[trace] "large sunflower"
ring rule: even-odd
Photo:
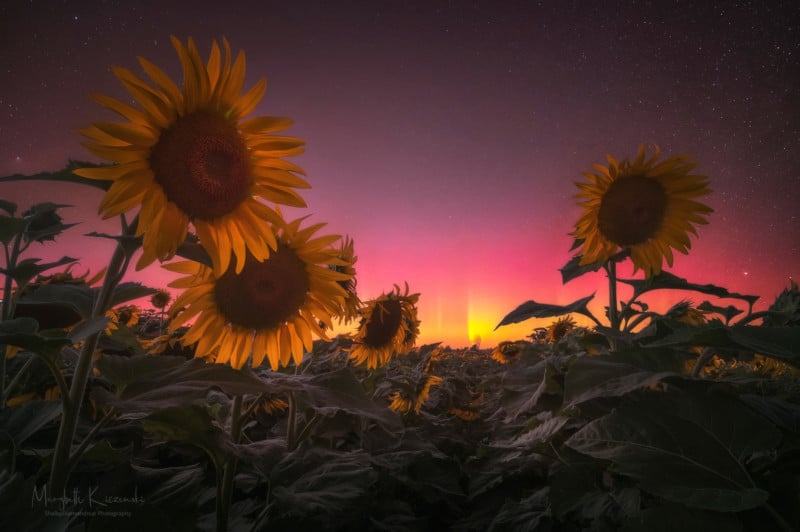
[[[172,332],[196,316],[195,322],[183,337],[183,344],[196,344],[195,357],[211,356],[218,363],[229,363],[236,369],[242,368],[252,352],[252,365],[258,367],[267,356],[273,371],[292,360],[299,364],[305,351],[312,350],[312,333],[327,341],[327,337],[319,322],[330,329],[332,316],[336,315],[346,295],[339,283],[348,279],[348,274],[334,271],[329,267],[339,263],[336,249],[330,246],[341,237],[337,235],[312,237],[324,224],[318,224],[300,229],[300,219],[273,229],[277,238],[276,248],[267,259],[260,261],[249,254],[240,273],[230,269],[221,275],[216,275],[213,269],[199,263],[186,261],[164,265],[169,270],[190,275],[172,282],[169,286],[187,289],[175,300],[173,315],[169,328]]]
[[[114,73],[141,107],[136,108],[120,100],[102,95],[92,96],[97,102],[121,115],[128,122],[99,122],[80,131],[89,139],[84,144],[92,153],[117,164],[105,167],[76,169],[75,173],[87,178],[114,181],[98,208],[105,219],[141,206],[136,236],[143,236],[143,254],[136,268],[172,257],[186,236],[190,221],[212,259],[216,274],[221,276],[234,256],[237,271],[241,271],[249,254],[260,262],[277,246],[269,223],[279,223],[277,212],[258,200],[303,207],[305,203],[292,188],[309,188],[308,183],[298,176],[304,171],[280,157],[303,153],[303,141],[298,138],[272,135],[292,124],[290,119],[275,117],[258,117],[242,120],[253,111],[265,93],[266,82],[263,78],[243,95],[245,56],[241,50],[233,62],[228,40],[222,39],[222,49],[213,41],[208,62],[204,64],[192,38],[186,46],[173,36],[172,41],[183,67],[184,82],[182,90],[156,65],[140,56],[139,63],[155,85],[150,84],[126,69],[114,67]]]
[[[621,248],[629,250],[635,269],[641,268],[648,277],[660,273],[664,258],[670,267],[673,263],[673,249],[686,254],[691,246],[688,233],[698,234],[693,224],[707,224],[705,216],[714,210],[694,199],[709,193],[707,176],[690,173],[697,164],[684,157],[678,156],[659,160],[660,150],[656,147],[653,157],[645,158],[645,147],[640,146],[636,159],[631,162],[626,159],[618,163],[611,155],[607,156],[608,166],[596,164],[592,167],[597,171],[583,173],[590,183],[575,183],[582,191],[577,195],[584,210],[572,235],[581,242],[582,265],[606,261]]]
[[[419,333],[416,305],[420,294],[409,294],[407,283],[405,293],[401,293],[399,286],[395,285],[395,290],[366,303],[360,312],[362,316],[357,330],[354,335],[349,358],[360,364],[366,362],[368,370],[385,365],[394,354],[405,354],[412,348]]]

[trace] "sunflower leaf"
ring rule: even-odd
[[[29,258],[18,262],[15,267],[9,270],[0,267],[0,273],[11,276],[16,281],[19,286],[23,286],[29,283],[33,277],[40,274],[49,269],[59,266],[76,262],[78,259],[66,256],[56,261],[43,264],[39,264],[40,258]]]
[[[37,400],[27,402],[19,406],[6,408],[0,414],[0,425],[3,429],[0,433],[0,437],[13,439],[15,447],[20,447],[28,438],[60,416],[62,409],[62,401],[52,401]]]
[[[647,345],[654,347],[679,346],[698,346],[722,349],[744,350],[780,359],[800,367],[800,354],[796,348],[800,343],[800,327],[776,327],[744,326],[736,325],[729,327],[718,321],[713,321],[706,324],[696,326],[675,328],[672,333]]]
[[[562,285],[587,273],[595,272],[602,268],[606,263],[606,261],[601,261],[581,266],[582,255],[574,255],[564,267],[559,270],[562,275]],[[623,250],[612,256],[609,261],[620,262],[631,256],[629,250]]]
[[[55,283],[41,286],[30,292],[25,294],[18,300],[15,312],[16,317],[28,316],[37,319],[42,329],[69,327],[81,320],[89,318],[92,312],[96,290],[84,285]]]
[[[566,408],[571,407],[595,398],[614,397],[621,396],[659,381],[664,378],[677,375],[670,371],[655,372],[642,369],[625,363],[611,362],[602,357],[580,357],[569,368],[564,381],[564,403]]]
[[[24,219],[0,215],[0,241],[4,244],[8,245],[15,236],[23,232],[27,224]]]
[[[6,212],[11,216],[13,216],[17,208],[17,204],[13,202],[6,200],[0,199],[0,208]]]
[[[744,311],[732,305],[728,305],[727,307],[722,307],[714,305],[708,301],[705,301],[697,306],[697,310],[719,314],[725,317],[726,323],[730,323],[730,320]]]
[[[581,453],[612,463],[611,470],[636,481],[643,490],[667,500],[695,508],[724,512],[736,512],[762,506],[770,494],[756,486],[748,474],[747,464],[752,456],[776,449],[781,440],[781,432],[768,421],[746,408],[736,397],[711,392],[679,392],[645,395],[636,402],[624,403],[609,414],[586,425],[567,440],[566,444]]]
[[[157,289],[144,286],[140,283],[136,282],[125,282],[119,284],[114,290],[111,302],[112,306],[119,305],[126,302],[144,297],[149,296],[157,292]]]
[[[742,525],[739,519],[734,515],[724,513],[688,508],[682,505],[673,503],[650,507],[646,508],[627,522],[622,532],[667,532],[677,530],[685,532],[706,532],[710,530],[717,532],[742,532]]]
[[[144,430],[160,440],[187,443],[198,447],[207,452],[217,467],[221,466],[232,453],[233,446],[229,435],[215,425],[208,406],[204,404],[194,403],[193,404],[171,407],[154,412],[142,420],[142,426]]]
[[[727,298],[742,299],[752,305],[760,296],[746,295],[730,292],[725,288],[710,284],[703,285],[691,283],[666,271],[662,271],[661,273],[645,280],[629,279],[619,279],[619,281],[628,284],[633,287],[634,292],[632,297],[637,298],[646,292],[659,289],[686,290],[694,291],[723,298]]]
[[[522,304],[513,311],[505,316],[495,328],[495,330],[502,326],[521,322],[533,318],[539,318],[554,317],[572,313],[577,313],[586,315],[591,317],[591,314],[587,308],[587,303],[593,299],[594,293],[592,295],[579,299],[567,305],[563,306],[542,303],[538,303],[533,300],[528,301]]]
[[[181,257],[203,264],[209,267],[214,267],[210,256],[203,246],[195,241],[190,240],[190,238],[187,234],[187,238],[178,248],[176,254]]]
[[[80,184],[95,187],[104,190],[108,190],[113,182],[109,180],[99,180],[84,178],[73,173],[73,170],[80,168],[96,168],[110,165],[98,164],[82,161],[70,160],[64,168],[60,170],[52,172],[42,172],[30,175],[16,174],[4,177],[0,177],[0,182],[44,180],[66,182]]]

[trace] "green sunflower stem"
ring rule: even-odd
[[[224,465],[222,479],[221,483],[218,483],[217,506],[217,532],[226,532],[228,528],[229,514],[231,505],[237,461],[235,457],[230,457]],[[242,395],[234,395],[231,413],[231,437],[233,442],[238,444],[241,438],[242,406]]]
[[[296,402],[293,391],[288,391],[288,403],[287,428],[287,437],[286,435],[287,451],[293,451],[296,447],[297,443],[296,434]]]
[[[68,398],[64,402],[65,409],[62,416],[54,451],[48,491],[56,498],[65,492],[74,460],[71,452],[80,411],[91,371],[93,354],[95,350],[101,333],[97,332],[85,339],[73,375]],[[109,263],[108,269],[92,312],[92,318],[103,316],[110,306],[114,290],[124,275],[130,260],[130,256],[121,240],[117,245]],[[131,226],[125,226],[124,237],[132,236],[137,225],[135,221]]]
[[[607,271],[609,282],[609,297],[608,314],[611,328],[616,335],[620,330],[620,322],[618,310],[617,293],[617,285],[616,262],[612,259],[607,262]],[[617,345],[616,338],[609,338],[609,342],[612,350],[616,351]]]

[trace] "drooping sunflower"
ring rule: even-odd
[[[694,224],[707,224],[705,216],[714,210],[695,199],[709,193],[707,176],[691,173],[696,164],[685,157],[677,156],[659,160],[660,152],[657,146],[651,158],[646,158],[645,146],[640,146],[637,156],[632,162],[627,159],[618,162],[611,155],[607,156],[608,166],[593,164],[594,172],[584,172],[589,183],[575,183],[582,190],[577,196],[584,211],[576,224],[573,236],[580,242],[581,266],[606,261],[621,249],[629,249],[635,270],[642,269],[647,277],[660,273],[664,259],[670,267],[673,263],[672,248],[686,255],[691,246],[688,233],[697,234]]]
[[[407,283],[403,294],[399,286],[395,285],[395,290],[367,302],[360,312],[361,317],[359,325],[353,337],[353,344],[348,357],[357,364],[366,363],[368,369],[372,369],[385,365],[394,354],[406,354],[413,346],[419,333],[419,324],[416,306],[420,294],[410,294]]]
[[[344,263],[340,265],[333,265],[330,267],[336,271],[343,272],[351,277],[346,281],[341,281],[340,284],[347,294],[347,296],[339,312],[339,317],[346,325],[358,316],[361,303],[356,290],[356,271],[354,266],[358,259],[354,252],[354,245],[353,241],[350,237],[346,236],[341,243],[338,254],[338,258]]]
[[[170,37],[183,67],[184,82],[181,89],[156,65],[140,56],[139,63],[154,85],[123,68],[114,68],[114,73],[137,102],[140,109],[105,95],[92,96],[99,104],[121,115],[128,122],[99,122],[81,131],[88,140],[83,144],[97,156],[115,162],[111,166],[75,169],[75,173],[86,178],[113,181],[98,209],[105,219],[140,206],[136,236],[143,236],[143,254],[136,267],[140,269],[156,260],[170,259],[185,238],[191,222],[212,259],[216,275],[222,275],[234,256],[240,273],[248,255],[263,261],[277,245],[269,224],[279,222],[277,213],[258,199],[304,208],[306,202],[292,189],[310,187],[299,175],[303,170],[281,157],[302,153],[304,142],[298,138],[272,135],[290,126],[292,120],[276,117],[244,118],[251,114],[265,93],[266,82],[263,78],[244,94],[245,56],[241,50],[232,62],[230,44],[223,38],[221,47],[213,41],[208,62],[204,64],[192,38],[186,46],[175,37]]]
[[[414,397],[409,397],[401,391],[395,391],[389,396],[390,402],[389,408],[394,411],[403,414],[407,414],[413,409],[416,414],[419,414],[423,405],[430,395],[430,390],[432,386],[439,386],[442,382],[442,378],[438,376],[425,374],[417,384],[413,393]]]
[[[172,282],[169,286],[186,289],[173,304],[169,330],[174,331],[195,317],[195,321],[182,338],[183,345],[196,344],[195,357],[212,357],[218,363],[228,363],[239,370],[252,354],[252,366],[259,366],[267,356],[273,371],[293,360],[299,364],[305,351],[312,350],[312,334],[328,340],[320,322],[328,329],[346,295],[339,283],[348,280],[348,274],[330,270],[330,265],[338,263],[337,251],[332,245],[341,237],[337,235],[313,236],[324,224],[317,224],[301,229],[301,219],[271,228],[277,238],[276,249],[264,261],[248,255],[240,273],[231,268],[221,275],[216,275],[213,269],[197,262],[185,261],[164,265],[166,269],[188,275]]]
[[[568,333],[575,328],[576,324],[574,320],[569,314],[565,316],[561,317],[551,323],[547,328],[547,339],[548,343],[556,343]]]

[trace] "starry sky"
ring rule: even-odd
[[[740,293],[761,295],[757,308],[765,308],[800,272],[800,9],[796,1],[430,1],[206,2],[11,0],[0,5],[0,176],[56,170],[69,159],[96,160],[80,144],[79,128],[116,117],[89,99],[94,92],[132,101],[110,70],[119,65],[141,74],[135,56],[148,58],[180,81],[180,66],[168,36],[193,37],[205,58],[212,40],[226,36],[235,50],[246,50],[248,88],[263,76],[268,80],[267,93],[254,114],[291,117],[296,122],[287,132],[307,140],[306,153],[291,160],[305,169],[313,189],[303,192],[309,209],[286,211],[292,217],[312,213],[311,221],[327,222],[329,232],[351,235],[356,244],[359,295],[366,300],[405,282],[420,295],[421,343],[440,341],[458,348],[480,340],[483,347],[524,336],[550,319],[492,330],[505,314],[527,299],[563,305],[597,291],[591,308],[600,316],[607,284],[599,272],[562,285],[559,269],[570,259],[571,229],[581,212],[574,199],[576,181],[609,153],[619,158],[634,156],[639,144],[657,144],[665,155],[688,155],[698,162],[697,172],[709,176],[713,193],[703,200],[714,209],[688,256],[678,254],[671,272],[696,283],[713,283]],[[101,194],[78,186],[41,182],[34,184],[0,184],[0,196],[26,207],[43,200],[73,205],[62,212],[67,222],[81,222],[58,241],[30,250],[38,257],[80,256],[79,272],[99,269],[111,254],[110,242],[81,236],[91,231],[114,231],[116,221],[101,222],[95,213]],[[128,277],[160,288],[172,278],[156,265]],[[656,294],[651,303],[664,306],[688,298],[699,304],[704,295],[677,292]]]

